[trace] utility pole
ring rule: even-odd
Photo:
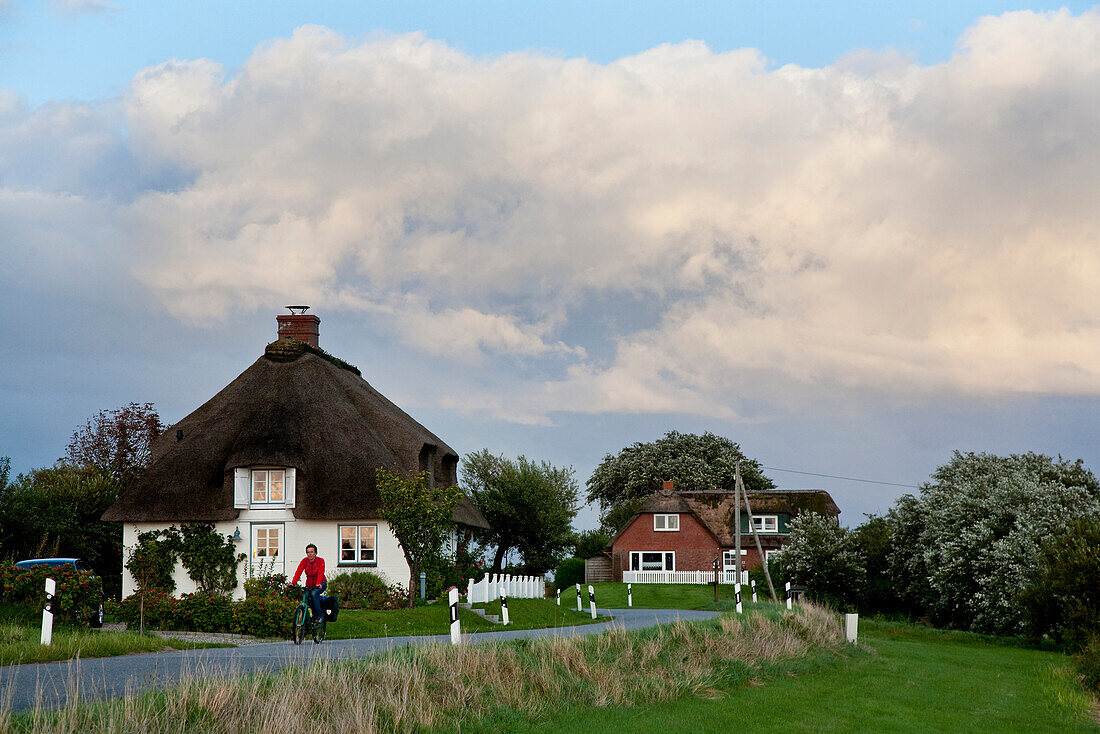
[[[740,462],[738,461],[735,468],[735,510],[734,514],[735,520],[735,567],[736,577],[735,584],[740,584],[742,567],[741,560],[741,523],[740,500]]]
[[[751,508],[743,482],[740,471],[740,462],[737,462],[735,470],[735,492],[739,495],[744,494],[747,515],[750,529],[752,530],[759,556],[761,560],[770,595],[773,602],[777,604],[778,600],[771,578],[766,557],[763,551],[753,518]],[[740,519],[738,516],[738,530],[740,527]]]

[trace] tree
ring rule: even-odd
[[[763,474],[759,462],[746,458],[737,443],[709,432],[698,435],[670,431],[663,438],[647,443],[639,442],[623,449],[615,456],[607,454],[587,482],[587,500],[600,503],[602,529],[613,535],[633,514],[631,503],[638,503],[660,488],[663,481],[673,481],[676,489],[695,490],[733,487],[736,466],[739,461],[746,489],[752,491],[774,488],[774,483]]]
[[[799,514],[790,522],[790,541],[779,556],[778,563],[781,576],[791,578],[807,586],[807,596],[816,601],[844,610],[854,607],[862,599],[866,581],[866,573],[855,536],[831,518],[812,512]]]
[[[111,410],[102,410],[74,433],[66,451],[66,460],[74,465],[96,467],[123,487],[136,478],[147,467],[151,457],[151,443],[163,432],[164,426],[152,403],[131,403],[123,408]]]
[[[577,512],[579,488],[572,467],[558,468],[546,462],[533,462],[521,456],[514,460],[492,454],[486,449],[465,456],[461,470],[464,487],[491,527],[476,532],[480,542],[496,546],[492,570],[499,574],[506,553],[513,548],[519,550],[528,573],[542,573],[556,565],[562,554],[572,543],[571,523]]]
[[[908,589],[911,598],[926,593],[927,611],[937,624],[996,634],[1020,634],[1026,629],[1026,614],[1018,599],[1035,571],[1043,543],[1067,537],[1074,519],[1100,513],[1100,484],[1080,460],[1072,462],[1032,453],[1002,457],[988,454],[955,452],[950,461],[933,472],[933,481],[922,486],[919,498],[904,500],[909,536],[920,528],[918,538],[896,538],[891,566],[907,574],[912,585],[927,583],[927,591]]]
[[[386,520],[401,546],[410,569],[409,592],[409,607],[413,607],[416,584],[421,568],[429,558],[438,555],[449,531],[453,526],[453,513],[462,497],[459,487],[432,487],[429,473],[422,472],[406,477],[380,467],[377,472],[377,485],[381,499],[380,515]]]
[[[1072,649],[1082,649],[1092,637],[1100,641],[1100,516],[1089,515],[1077,519],[1065,535],[1047,539],[1042,545],[1037,567],[1022,595],[1022,603],[1027,611],[1029,631],[1036,638],[1048,634],[1065,643]]]
[[[573,555],[577,558],[587,559],[600,555],[610,543],[613,536],[598,529],[596,530],[587,530],[575,534],[573,541]]]

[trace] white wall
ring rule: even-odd
[[[318,547],[318,555],[326,560],[326,573],[329,578],[339,573],[361,570],[370,570],[384,577],[388,583],[399,583],[406,587],[409,582],[409,569],[399,544],[384,520],[317,521],[295,519],[289,510],[242,510],[238,519],[216,523],[214,528],[223,535],[231,535],[239,528],[242,540],[236,544],[239,553],[251,554],[252,524],[282,524],[284,531],[282,568],[276,568],[275,573],[285,573],[289,581],[303,556],[305,545],[312,543]],[[373,567],[365,566],[339,567],[339,524],[377,525],[377,565]],[[126,523],[123,528],[124,559],[128,557],[130,549],[135,546],[138,533],[169,527],[163,523]],[[180,563],[177,563],[173,576],[176,582],[176,595],[197,591],[196,586]],[[248,577],[250,557],[238,567],[239,584],[232,594],[235,599],[244,599],[243,581]],[[136,586],[130,573],[123,567],[123,597],[133,594]]]

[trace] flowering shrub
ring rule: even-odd
[[[260,637],[289,639],[291,637],[293,616],[298,601],[293,601],[277,595],[267,595],[250,597],[233,603],[230,615],[230,631],[237,634],[246,634]]]
[[[200,592],[192,594],[183,594],[175,605],[174,614],[176,629],[215,632],[223,632],[228,630],[230,626],[233,602],[227,597],[209,593]]]
[[[56,583],[55,602],[55,617],[83,625],[95,613],[102,598],[102,580],[88,571],[78,571],[74,568],[38,566],[30,569],[21,569],[11,565],[1,565],[0,570],[0,604],[16,606],[23,606],[36,612],[40,610],[45,599],[45,578],[53,578]]]
[[[300,593],[288,588],[286,574],[268,574],[250,577],[244,581],[244,587],[247,597],[271,595],[278,595],[296,599]]]
[[[129,628],[137,629],[140,623],[142,611],[142,604],[144,600],[144,622],[146,628],[175,629],[176,621],[176,610],[180,601],[164,592],[159,590],[145,591],[144,596],[138,593],[130,595],[119,602],[119,615]]]

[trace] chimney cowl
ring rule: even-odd
[[[305,312],[310,306],[286,306],[291,310],[291,314],[285,314],[277,315],[277,333],[279,339],[293,339],[307,344],[315,348],[319,348],[319,327],[320,319],[314,315],[307,315]]]

